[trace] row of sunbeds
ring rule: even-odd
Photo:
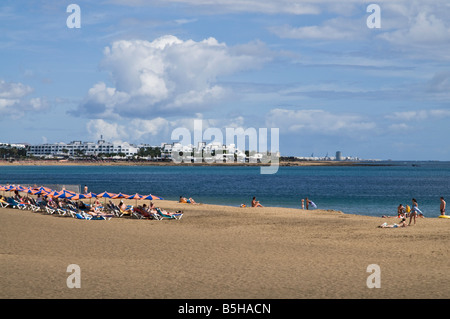
[[[127,217],[139,219],[151,219],[155,220],[172,219],[181,219],[183,212],[179,211],[175,213],[170,213],[164,210],[157,208],[149,211],[140,206],[134,207],[130,205],[128,206],[126,211],[121,210],[116,204],[111,201],[105,205],[107,207],[98,207],[93,212],[90,205],[86,204],[81,208],[78,202],[70,201],[58,201],[53,204],[49,201],[43,200],[38,202],[32,197],[28,197],[24,200],[19,201],[13,197],[2,197],[0,200],[0,207],[8,207],[23,210],[29,210],[35,212],[39,212],[46,213],[51,215],[56,214],[60,216],[68,216],[79,219],[90,220],[109,220],[114,217],[118,218],[123,217]]]

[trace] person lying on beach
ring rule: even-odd
[[[256,201],[256,197],[253,197],[251,204],[252,207],[263,207],[260,203],[259,201]]]
[[[179,202],[182,203],[186,203],[197,204],[193,198],[190,198],[188,199],[184,197],[180,196],[180,198]]]
[[[399,224],[395,223],[391,225],[387,224],[388,223],[384,223],[381,225],[377,227],[381,228],[392,228],[407,227],[408,225],[406,223],[406,218],[403,218],[401,222]]]
[[[50,207],[54,209],[57,209],[58,208],[57,203],[53,200],[51,199],[53,198],[49,198],[47,204]]]
[[[165,209],[157,208],[155,208],[156,212],[159,216],[165,217],[169,216],[173,218],[174,217],[178,217],[177,219],[181,218],[182,214],[183,216],[183,211],[178,211],[174,213],[166,211]]]
[[[155,216],[157,216],[157,212],[153,203],[152,204],[151,202],[149,207],[145,204],[143,204],[142,208],[140,211],[141,215],[149,219],[159,219]]]

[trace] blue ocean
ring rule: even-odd
[[[276,174],[268,175],[260,174],[260,167],[230,166],[41,166],[0,166],[0,184],[30,184],[35,185],[62,184],[88,186],[90,192],[99,193],[104,191],[129,194],[153,194],[169,200],[178,200],[180,196],[191,197],[202,203],[238,206],[243,203],[249,205],[254,195],[264,206],[300,208],[302,198],[308,197],[321,209],[341,210],[345,213],[376,216],[395,215],[398,204],[411,205],[411,199],[416,198],[422,211],[426,217],[437,217],[439,213],[440,196],[450,199],[450,162],[387,162],[374,165],[338,166],[280,167]]]

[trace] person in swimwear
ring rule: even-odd
[[[406,217],[405,214],[405,208],[401,203],[398,207],[398,218],[401,218]]]
[[[414,218],[414,224],[416,224],[416,218],[417,216],[424,217],[423,213],[422,213],[418,207],[418,204],[416,199],[414,197],[412,200],[412,206],[411,210],[409,224],[407,225],[410,225],[413,218]]]
[[[251,203],[252,207],[264,207],[258,202],[260,201],[256,201],[256,197],[253,197],[252,201]]]
[[[402,218],[402,220],[399,225],[395,223],[391,225],[386,224],[388,223],[384,223],[381,225],[377,227],[381,228],[392,228],[407,227],[408,225],[406,223],[406,218]]]
[[[441,215],[443,215],[444,217],[445,213],[446,203],[444,199],[444,197],[440,197],[440,202],[441,200],[440,207],[440,211]]]
[[[179,202],[182,203],[184,203],[197,204],[193,198],[191,198],[187,199],[187,198],[180,196]]]

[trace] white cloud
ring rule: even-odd
[[[165,119],[159,117],[150,120],[140,119],[133,119],[126,123],[120,122],[110,122],[100,119],[89,120],[86,125],[87,131],[91,137],[96,138],[102,135],[105,140],[120,142],[121,141],[138,141],[141,137],[156,136],[161,136],[166,135],[169,127],[169,122]]]
[[[361,27],[361,18],[358,22],[352,19],[335,18],[326,21],[321,25],[315,25],[298,27],[294,27],[287,25],[271,27],[269,30],[280,38],[318,40],[350,40],[354,41],[355,39],[360,38],[368,31]]]
[[[10,116],[15,119],[23,117],[27,112],[47,110],[49,106],[46,99],[37,97],[33,98],[28,97],[34,90],[30,86],[17,82],[7,82],[3,80],[0,80],[0,112],[6,116]]]
[[[434,109],[430,110],[415,110],[400,112],[394,112],[385,116],[386,119],[397,121],[422,121],[426,120],[430,118],[443,118],[450,117],[450,110],[444,109]]]
[[[134,143],[147,142],[152,139],[158,143],[165,142],[171,142],[171,135],[174,130],[178,128],[186,128],[193,136],[194,132],[194,120],[202,120],[201,125],[203,131],[209,128],[218,128],[225,137],[226,128],[244,128],[244,118],[239,116],[228,118],[203,118],[202,114],[198,113],[193,117],[182,118],[170,121],[161,117],[157,117],[149,120],[136,118],[130,120],[125,123],[120,121],[109,121],[101,119],[97,119],[89,120],[86,125],[87,131],[91,138],[96,139],[102,135],[104,139],[117,142],[125,141]]]
[[[273,109],[267,114],[266,119],[268,127],[280,128],[280,131],[286,133],[296,133],[300,132],[311,133],[332,134],[339,133],[354,133],[360,131],[370,131],[377,127],[374,122],[368,121],[363,117],[359,115],[347,114],[337,114],[322,110],[315,109],[301,110],[292,110],[277,108],[278,109]]]
[[[209,38],[198,42],[191,40],[184,41],[174,36],[168,35],[156,39],[151,42],[143,40],[123,40],[115,42],[104,50],[104,58],[101,64],[103,69],[109,71],[115,87],[109,87],[103,82],[95,84],[89,91],[83,102],[74,114],[80,114],[105,118],[116,118],[120,116],[135,117],[152,116],[155,112],[162,114],[192,113],[206,108],[225,97],[228,89],[218,84],[218,78],[248,69],[256,68],[269,59],[257,50],[251,50],[252,45],[261,48],[263,44],[256,42],[245,46],[229,47],[224,43],[219,43],[215,38]]]
[[[450,27],[448,24],[448,19],[445,20],[432,13],[425,11],[421,11],[411,18],[408,24],[401,26],[397,30],[390,32],[386,32],[380,35],[380,37],[396,45],[405,45],[409,46],[420,45],[426,45],[447,44],[450,39]]]
[[[19,99],[33,92],[33,89],[30,87],[21,83],[7,82],[3,80],[0,80],[0,98],[5,99],[13,100],[15,99]]]
[[[319,14],[321,11],[314,1],[308,0],[299,1],[297,0],[267,0],[263,1],[259,0],[166,0],[162,1],[155,1],[163,4],[172,3],[181,3],[199,8],[205,8],[205,12],[211,13],[211,12],[223,14],[225,12],[256,12],[270,14],[276,14],[281,13],[297,15],[308,14]],[[149,5],[149,1],[143,0],[109,0],[113,3],[134,6],[142,6]]]

